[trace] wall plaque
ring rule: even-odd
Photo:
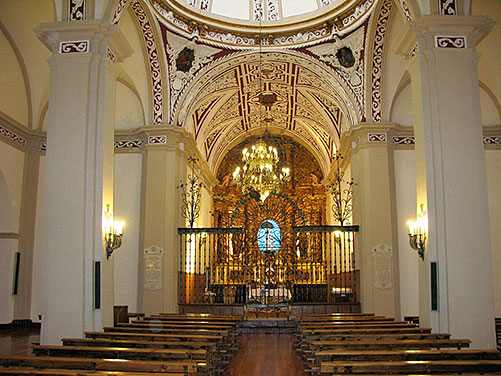
[[[144,290],[156,290],[161,289],[162,285],[162,261],[164,250],[157,246],[151,246],[144,249],[145,265],[145,277]]]
[[[373,257],[374,279],[374,287],[380,289],[387,289],[392,288],[392,250],[386,245],[381,244],[373,248]]]

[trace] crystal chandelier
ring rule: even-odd
[[[263,137],[249,148],[244,148],[242,152],[242,157],[243,167],[238,166],[233,173],[233,181],[240,186],[244,194],[249,194],[253,197],[262,201],[266,200],[270,193],[278,193],[284,183],[290,180],[290,169],[286,167],[279,168],[279,154],[276,148],[266,141],[266,137]],[[266,131],[264,136],[268,136],[268,131]]]
[[[272,193],[279,193],[283,184],[290,180],[290,169],[287,167],[279,167],[280,158],[277,149],[271,142],[271,136],[268,130],[267,123],[272,120],[270,116],[266,116],[265,122],[266,126],[263,136],[258,139],[258,141],[249,148],[244,148],[242,152],[242,167],[238,166],[233,173],[233,181],[240,186],[244,194],[248,194],[252,197],[264,201]],[[271,107],[277,100],[277,94],[270,92],[264,92],[262,84],[262,74],[268,75],[268,69],[263,69],[262,55],[261,21],[260,19],[259,42],[259,93],[258,100],[260,112],[259,121],[261,121],[261,111],[263,106],[269,111]]]

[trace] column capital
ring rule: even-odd
[[[184,150],[184,144],[186,139],[189,138],[189,132],[187,132],[185,128],[166,124],[164,125],[146,126],[138,129],[139,133],[144,135],[146,149],[151,148],[179,148],[179,150]]]
[[[393,137],[397,132],[401,132],[405,130],[405,128],[395,123],[359,123],[358,125],[351,127],[349,131],[345,132],[342,137],[340,151],[346,153],[357,152],[359,148],[363,147],[380,146],[390,146],[392,143]]]
[[[434,49],[450,50],[473,49],[488,35],[495,23],[492,19],[486,16],[454,16],[428,15],[406,24],[405,24],[400,34],[395,41],[392,47],[393,51],[407,58],[411,58],[419,51],[424,51]]]
[[[117,25],[112,25],[104,24],[99,20],[84,20],[77,22],[65,21],[39,24],[34,30],[38,37],[47,48],[55,55],[70,55],[92,53],[107,57],[114,63],[123,61],[133,53],[133,49]]]

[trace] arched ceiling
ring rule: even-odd
[[[251,53],[243,57],[237,58],[220,65],[220,69],[214,68],[205,74],[202,79],[188,91],[195,94],[187,95],[181,106],[179,119],[184,119],[183,126],[193,133],[199,147],[214,172],[227,151],[237,143],[249,135],[263,132],[266,118],[273,120],[267,122],[273,134],[285,134],[292,137],[309,149],[319,160],[324,173],[328,170],[333,155],[342,133],[348,124],[353,124],[355,115],[353,107],[346,95],[346,91],[315,65],[308,64],[291,54],[275,52],[271,53]],[[276,94],[277,99],[268,112],[264,106],[259,103],[259,95],[262,91]]]

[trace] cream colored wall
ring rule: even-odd
[[[136,95],[132,91],[132,90],[122,83],[117,81],[116,90],[116,109],[115,130],[128,130],[137,128],[142,126],[145,124],[145,120],[143,116],[143,110],[140,102]]]
[[[4,176],[9,190],[12,202],[12,225],[10,229],[0,229],[0,232],[18,232],[19,226],[19,222],[20,208],[22,196],[21,196],[24,161],[24,153],[21,151],[7,144],[0,141],[0,170]]]
[[[145,58],[141,31],[137,31],[135,16],[132,15],[130,10],[123,13],[120,26],[121,30],[134,51],[135,52],[120,65],[126,72],[136,89],[141,99],[141,101],[146,112],[146,121],[142,124],[136,125],[137,118],[131,118],[131,126],[137,127],[150,123],[151,116],[150,112],[151,106],[149,105],[150,91],[150,78],[149,69],[146,65],[146,56]],[[124,112],[117,108],[117,126],[121,129],[125,129],[125,123],[120,123],[121,117],[128,116],[129,111]],[[120,103],[120,98],[117,90],[117,99]],[[133,105],[137,108],[137,103]]]
[[[14,301],[12,295],[13,273],[13,265],[14,255],[17,245],[17,239],[0,239],[0,324],[12,322],[13,316]],[[0,232],[10,232],[12,225],[12,200],[6,180],[0,169]]]
[[[414,150],[394,150],[395,176],[395,181],[397,209],[398,240],[399,256],[400,288],[401,316],[419,316],[418,263],[420,259],[415,251],[410,248],[408,235],[407,224],[407,220],[415,220],[416,192],[415,159]]]
[[[498,99],[494,98],[494,99],[487,93],[487,91],[480,87],[480,100],[482,124],[485,126],[493,126],[501,124],[501,120],[499,112],[494,101]]]
[[[114,207],[116,220],[123,220],[125,224],[122,246],[114,252],[114,305],[127,305],[130,312],[137,311],[138,262],[141,194],[142,164],[142,154],[130,153],[125,154],[115,154],[114,195]]]
[[[496,98],[501,99],[501,11],[501,1],[497,0],[474,0],[472,3],[472,15],[486,15],[493,19],[496,23],[491,31],[483,41],[478,45],[477,49],[481,56],[480,57],[478,66],[479,76],[479,80],[489,87]]]
[[[412,97],[412,93],[410,84],[402,89],[394,99],[390,116],[390,121],[399,124],[407,126],[413,126]]]
[[[492,264],[494,288],[495,312],[496,317],[501,316],[501,202],[500,198],[501,190],[501,150],[489,150],[485,153],[487,173],[487,185],[489,204],[490,230],[492,255]]]
[[[54,5],[52,1],[40,0],[27,0],[23,1],[13,0],[2,0],[0,3],[0,21],[6,28],[13,39],[24,61],[29,82],[32,111],[32,119],[26,119],[21,122],[25,125],[36,124],[40,108],[46,102],[42,99],[46,88],[49,75],[49,70],[47,61],[50,56],[50,52],[40,42],[33,30],[38,24],[45,22],[50,22],[54,20]],[[5,69],[7,65],[2,62],[2,67],[1,71]],[[25,90],[24,83],[19,89]],[[4,49],[1,50],[3,61],[4,53]],[[26,112],[24,116],[29,116]]]
[[[11,146],[0,141],[0,209],[3,211],[0,214],[0,232],[18,232],[22,182],[23,172],[24,156],[23,152]],[[13,314],[14,302],[12,294],[14,263],[14,256],[17,251],[18,243],[17,239],[0,239],[0,324],[5,323],[10,323],[13,318]]]
[[[2,68],[0,70],[0,110],[17,121],[25,125],[28,125],[28,109],[26,91],[23,76],[18,61],[14,52],[5,35],[0,32],[0,52]]]
[[[44,202],[45,174],[45,158],[43,155],[40,159],[39,173],[38,192],[34,241],[33,262],[32,298],[31,305],[31,320],[35,322],[40,322],[39,317],[42,313],[42,268],[43,246],[43,212]]]
[[[382,121],[389,121],[390,112],[390,108],[402,78],[406,72],[408,61],[401,56],[396,54],[391,47],[401,31],[404,25],[405,21],[395,5],[393,6],[386,37],[383,70],[383,79],[382,86],[383,90],[382,101]]]

